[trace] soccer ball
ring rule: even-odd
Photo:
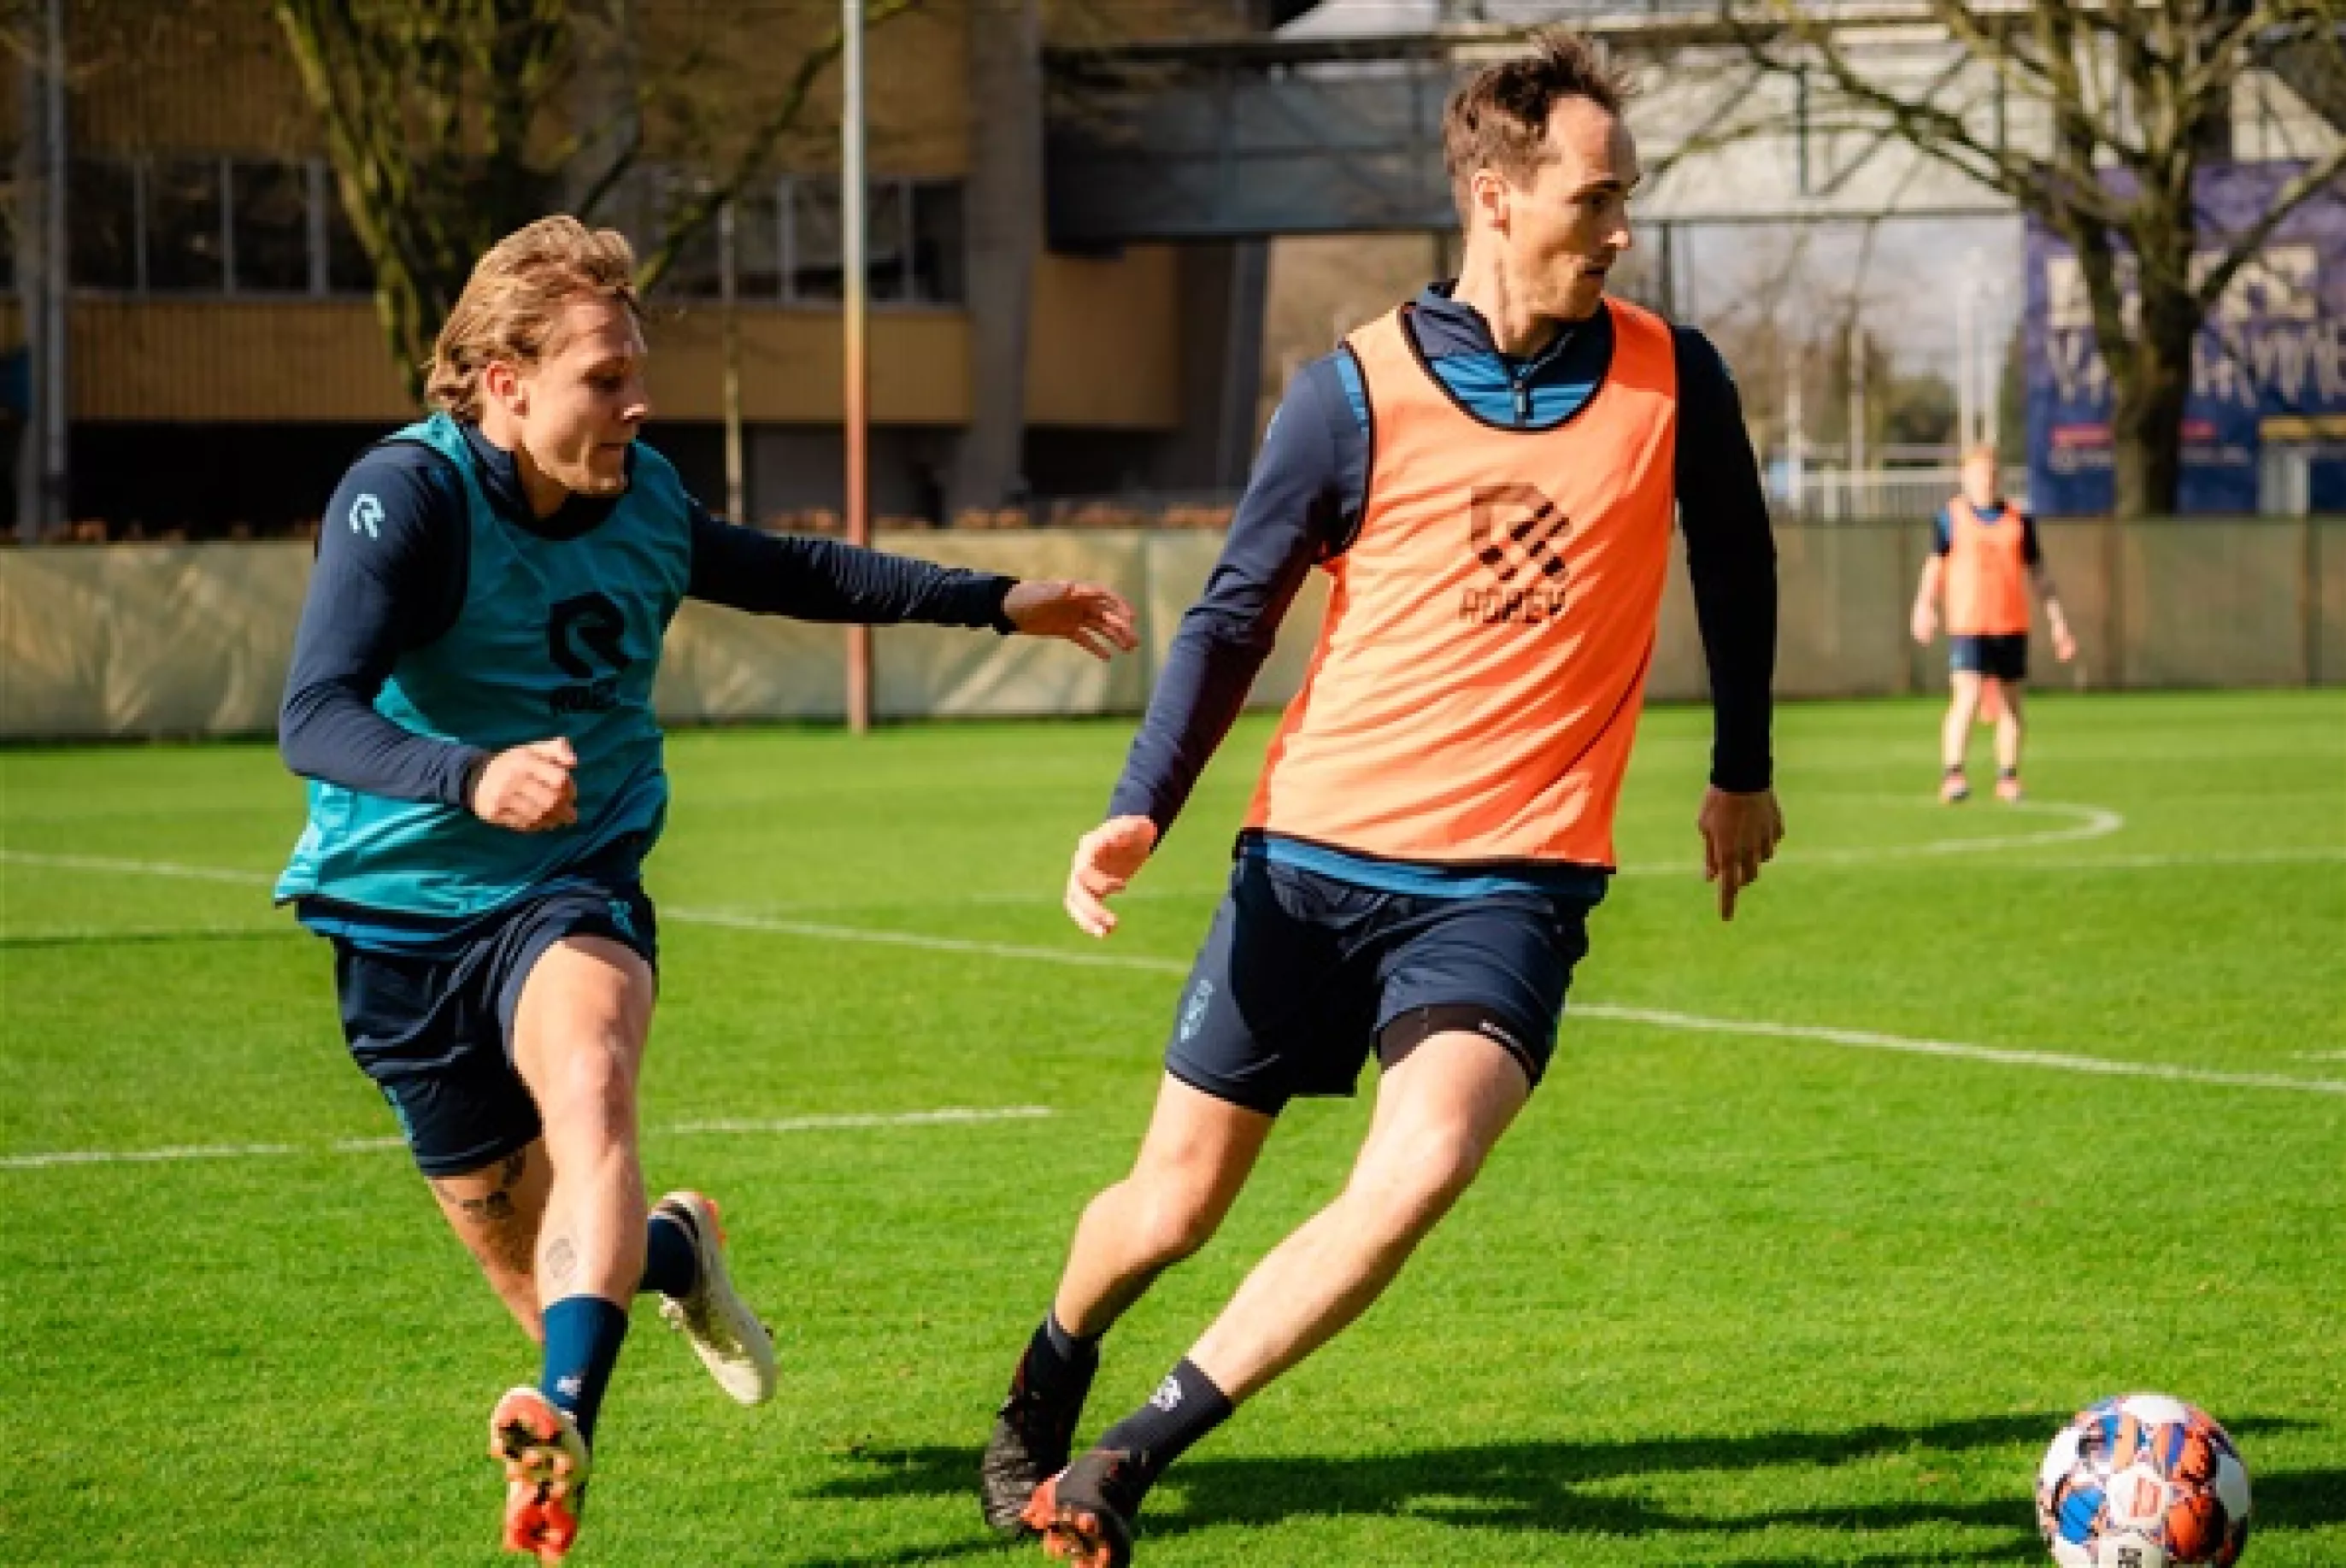
[[[2228,1433],[2203,1410],[2166,1395],[2137,1394],[2106,1400],[2079,1413],[2054,1440],[2040,1467],[2037,1490],[2038,1525],[2061,1568],[2162,1568],[2188,1564],[2232,1565],[2248,1538],[2250,1502],[2249,1473]]]

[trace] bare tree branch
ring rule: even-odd
[[[844,49],[844,35],[835,28],[823,41],[801,57],[787,88],[754,134],[727,176],[704,183],[682,207],[668,216],[660,241],[638,265],[638,286],[648,292],[659,283],[683,250],[748,184],[764,171],[774,148],[796,125],[820,78]],[[866,7],[865,25],[876,28],[915,8],[921,0],[875,0]]]
[[[2332,190],[2346,178],[2346,141],[2327,158],[2310,165],[2282,188],[2255,224],[2234,238],[2224,255],[2201,280],[2196,291],[2203,310],[2213,307],[2243,267],[2257,257],[2276,230],[2314,195]]]
[[[2314,50],[2346,71],[2346,8],[2340,0],[2035,0],[2025,9],[1988,0],[1920,0],[1961,65],[1975,63],[2040,117],[2040,141],[2020,148],[1979,134],[1968,106],[1943,102],[1944,75],[1920,93],[1861,58],[1836,29],[1847,20],[1783,0],[1754,0],[1766,24],[1738,19],[1739,0],[1722,0],[1722,12],[1749,56],[1770,72],[1821,74],[1847,110],[1931,158],[2002,192],[2074,250],[2098,344],[2112,376],[2116,512],[2130,516],[2173,507],[2180,470],[2182,413],[2190,390],[2193,341],[2212,306],[2293,209],[2346,178],[2346,148],[2333,146],[2310,161],[2245,232],[2223,236],[2223,256],[2206,275],[2193,274],[2200,219],[2196,205],[2203,162],[2217,150],[2245,74],[2288,46]]]

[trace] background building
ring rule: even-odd
[[[34,63],[0,79],[0,124],[16,132],[15,189],[37,190],[51,122],[64,129],[68,518],[103,520],[115,535],[280,530],[311,517],[352,454],[415,412],[376,321],[370,265],[342,209],[321,127],[269,7],[253,0],[198,0],[167,8],[128,0],[59,0],[67,69],[56,122]],[[1145,5],[996,0],[924,0],[868,37],[872,505],[878,516],[929,519],[1032,497],[1219,487],[1242,474],[1260,333],[1260,246],[1158,244],[1055,252],[1044,243],[1042,48],[1047,44],[1252,32],[1296,9],[1252,0],[1152,0]],[[826,73],[802,125],[736,206],[734,230],[746,514],[800,523],[842,500],[837,71]],[[836,20],[836,7],[750,1],[714,11],[678,0],[635,0],[617,8],[626,33],[582,74],[568,134],[637,97],[644,82],[694,73],[699,117],[716,121],[773,85]],[[724,500],[719,238],[713,226],[688,250],[653,300],[658,441],[712,505]],[[698,144],[674,117],[647,122],[644,161],[604,209],[646,248],[657,241],[663,192],[705,175],[678,154]],[[30,402],[25,324],[43,299],[38,255],[25,255],[10,223],[0,315],[1,395],[19,425]]]

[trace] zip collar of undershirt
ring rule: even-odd
[[[1408,342],[1423,366],[1432,374],[1432,360],[1448,356],[1426,341],[1428,329],[1454,344],[1463,339],[1465,351],[1489,357],[1503,365],[1510,384],[1513,425],[1495,425],[1465,405],[1437,375],[1433,379],[1463,413],[1489,428],[1531,431],[1533,384],[1586,337],[1587,330],[1610,331],[1610,310],[1600,302],[1598,312],[1585,321],[1563,323],[1554,338],[1535,354],[1520,359],[1499,351],[1487,321],[1477,308],[1454,299],[1455,278],[1429,284],[1402,313]]]
[[[474,470],[483,492],[502,521],[549,542],[569,542],[590,533],[611,515],[621,497],[590,497],[571,494],[552,515],[536,517],[527,502],[515,455],[491,442],[475,423],[459,421],[459,426],[473,455]],[[634,476],[636,455],[631,446],[625,460],[630,484]]]

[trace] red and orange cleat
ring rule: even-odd
[[[490,1422],[489,1453],[504,1464],[507,1485],[503,1543],[509,1552],[536,1554],[541,1565],[560,1564],[576,1539],[590,1467],[589,1451],[570,1417],[536,1388],[511,1389],[496,1405]]]
[[[1131,1519],[1139,1499],[1130,1454],[1096,1447],[1036,1488],[1023,1517],[1026,1526],[1040,1534],[1046,1556],[1070,1563],[1074,1568],[1127,1568],[1133,1558]]]
[[[1940,801],[1946,804],[1957,804],[1969,799],[1970,789],[1964,771],[1960,768],[1950,769],[1944,773],[1939,793]]]
[[[2005,803],[2019,803],[2024,798],[2024,789],[2017,773],[2014,771],[2000,772],[1995,786],[1995,792],[1998,799]]]

